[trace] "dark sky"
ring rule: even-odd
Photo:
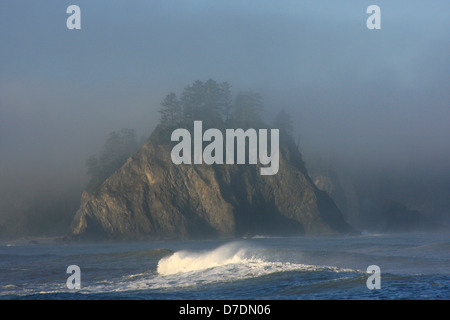
[[[419,166],[437,166],[445,171],[450,158],[450,58],[450,1],[287,1],[283,0],[133,1],[68,1],[54,0],[38,1],[2,0],[0,6],[0,177],[4,184],[14,183],[18,186],[56,185],[84,179],[84,161],[102,145],[110,131],[125,127],[137,129],[138,135],[148,135],[158,120],[159,103],[169,91],[180,93],[185,86],[197,80],[227,81],[233,85],[234,92],[252,90],[262,94],[269,119],[280,108],[290,111],[305,152],[333,153],[348,161],[401,164],[412,161]],[[367,6],[377,4],[381,9],[381,30],[370,30],[366,28]],[[68,30],[66,9],[71,3],[81,7],[81,30]]]

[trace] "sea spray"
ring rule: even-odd
[[[299,272],[306,273],[325,272],[329,274],[345,272],[354,277],[356,270],[338,268],[334,267],[313,265],[297,263],[291,260],[279,257],[274,251],[246,241],[238,241],[222,245],[213,249],[197,251],[183,250],[177,251],[168,256],[162,257],[157,264],[154,269],[125,276],[118,281],[104,282],[83,289],[87,292],[135,292],[149,290],[172,289],[177,290],[203,286],[208,287],[213,284],[228,283],[265,276],[267,279],[283,275],[287,272]]]
[[[243,263],[248,255],[247,248],[239,243],[229,243],[221,246],[211,251],[198,252],[184,251],[178,251],[167,257],[162,258],[159,262],[157,268],[158,275],[168,275],[185,272],[198,271],[231,264],[238,264]]]
[[[243,249],[242,261],[195,271],[164,275],[157,273],[158,261],[182,249],[197,255],[214,252],[219,245],[211,247],[217,241],[163,241],[156,243],[116,243],[110,246],[99,242],[81,245],[42,244],[0,245],[0,299],[72,299],[76,298],[91,299],[216,299],[223,300],[288,299],[374,299],[374,293],[377,299],[449,299],[450,242],[449,233],[409,233],[379,236],[369,235],[354,237],[298,237],[249,239],[230,246],[229,259]],[[83,272],[81,289],[74,293],[66,287],[64,262],[78,264]],[[374,292],[366,287],[368,276],[366,271],[367,265],[375,263],[381,267],[384,286]],[[171,250],[156,249],[154,245]]]
[[[164,278],[172,283],[175,278],[178,285],[182,284],[208,283],[218,281],[233,281],[239,279],[253,278],[273,273],[295,271],[311,271],[326,270],[330,272],[355,272],[356,270],[340,268],[329,266],[322,266],[296,263],[285,261],[273,261],[271,255],[267,256],[267,250],[253,246],[248,243],[240,242],[232,242],[211,250],[197,252],[184,250],[178,251],[169,256],[164,257],[158,262],[157,269],[157,274],[161,277],[158,281]]]

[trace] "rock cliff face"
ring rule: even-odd
[[[296,148],[280,145],[280,169],[276,175],[268,176],[260,175],[259,165],[174,165],[170,159],[171,145],[157,144],[149,140],[140,150],[127,160],[125,164],[113,174],[93,193],[83,193],[80,207],[75,216],[69,231],[68,239],[104,239],[127,240],[150,239],[182,239],[224,237],[234,237],[257,234],[288,235],[296,234],[343,233],[351,231],[341,213],[327,193],[318,189],[312,182],[307,173],[300,155]]]
[[[380,230],[383,232],[399,232],[420,231],[424,231],[436,229],[438,225],[436,223],[424,216],[418,210],[410,210],[403,204],[390,200],[389,200],[384,203],[381,213],[380,222]]]

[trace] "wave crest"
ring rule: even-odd
[[[170,275],[174,274],[194,271],[198,271],[231,264],[239,264],[246,261],[247,250],[239,245],[238,243],[233,243],[231,244],[227,244],[210,251],[202,252],[178,251],[167,257],[162,258],[159,262],[157,268],[158,275]]]

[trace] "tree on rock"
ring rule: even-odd
[[[164,100],[161,104],[162,108],[158,111],[161,115],[161,119],[160,122],[162,126],[169,127],[175,126],[179,124],[182,118],[182,112],[181,103],[178,99],[175,93],[171,92],[166,96]]]
[[[282,110],[278,112],[274,119],[273,123],[273,127],[280,130],[280,135],[286,137],[292,137],[293,133],[292,119],[290,115],[287,113],[285,109],[282,109]]]
[[[245,129],[252,128],[257,128],[261,126],[262,122],[262,112],[263,108],[261,96],[257,93],[248,91],[246,92],[239,92],[235,100],[234,111],[234,124],[238,127]]]
[[[93,156],[89,157],[86,162],[87,174],[91,176],[91,179],[86,189],[88,191],[95,191],[100,184],[104,182],[110,175],[120,168],[133,153],[138,149],[138,145],[135,130],[133,129],[124,128],[118,131],[111,132],[100,153],[99,157]]]

